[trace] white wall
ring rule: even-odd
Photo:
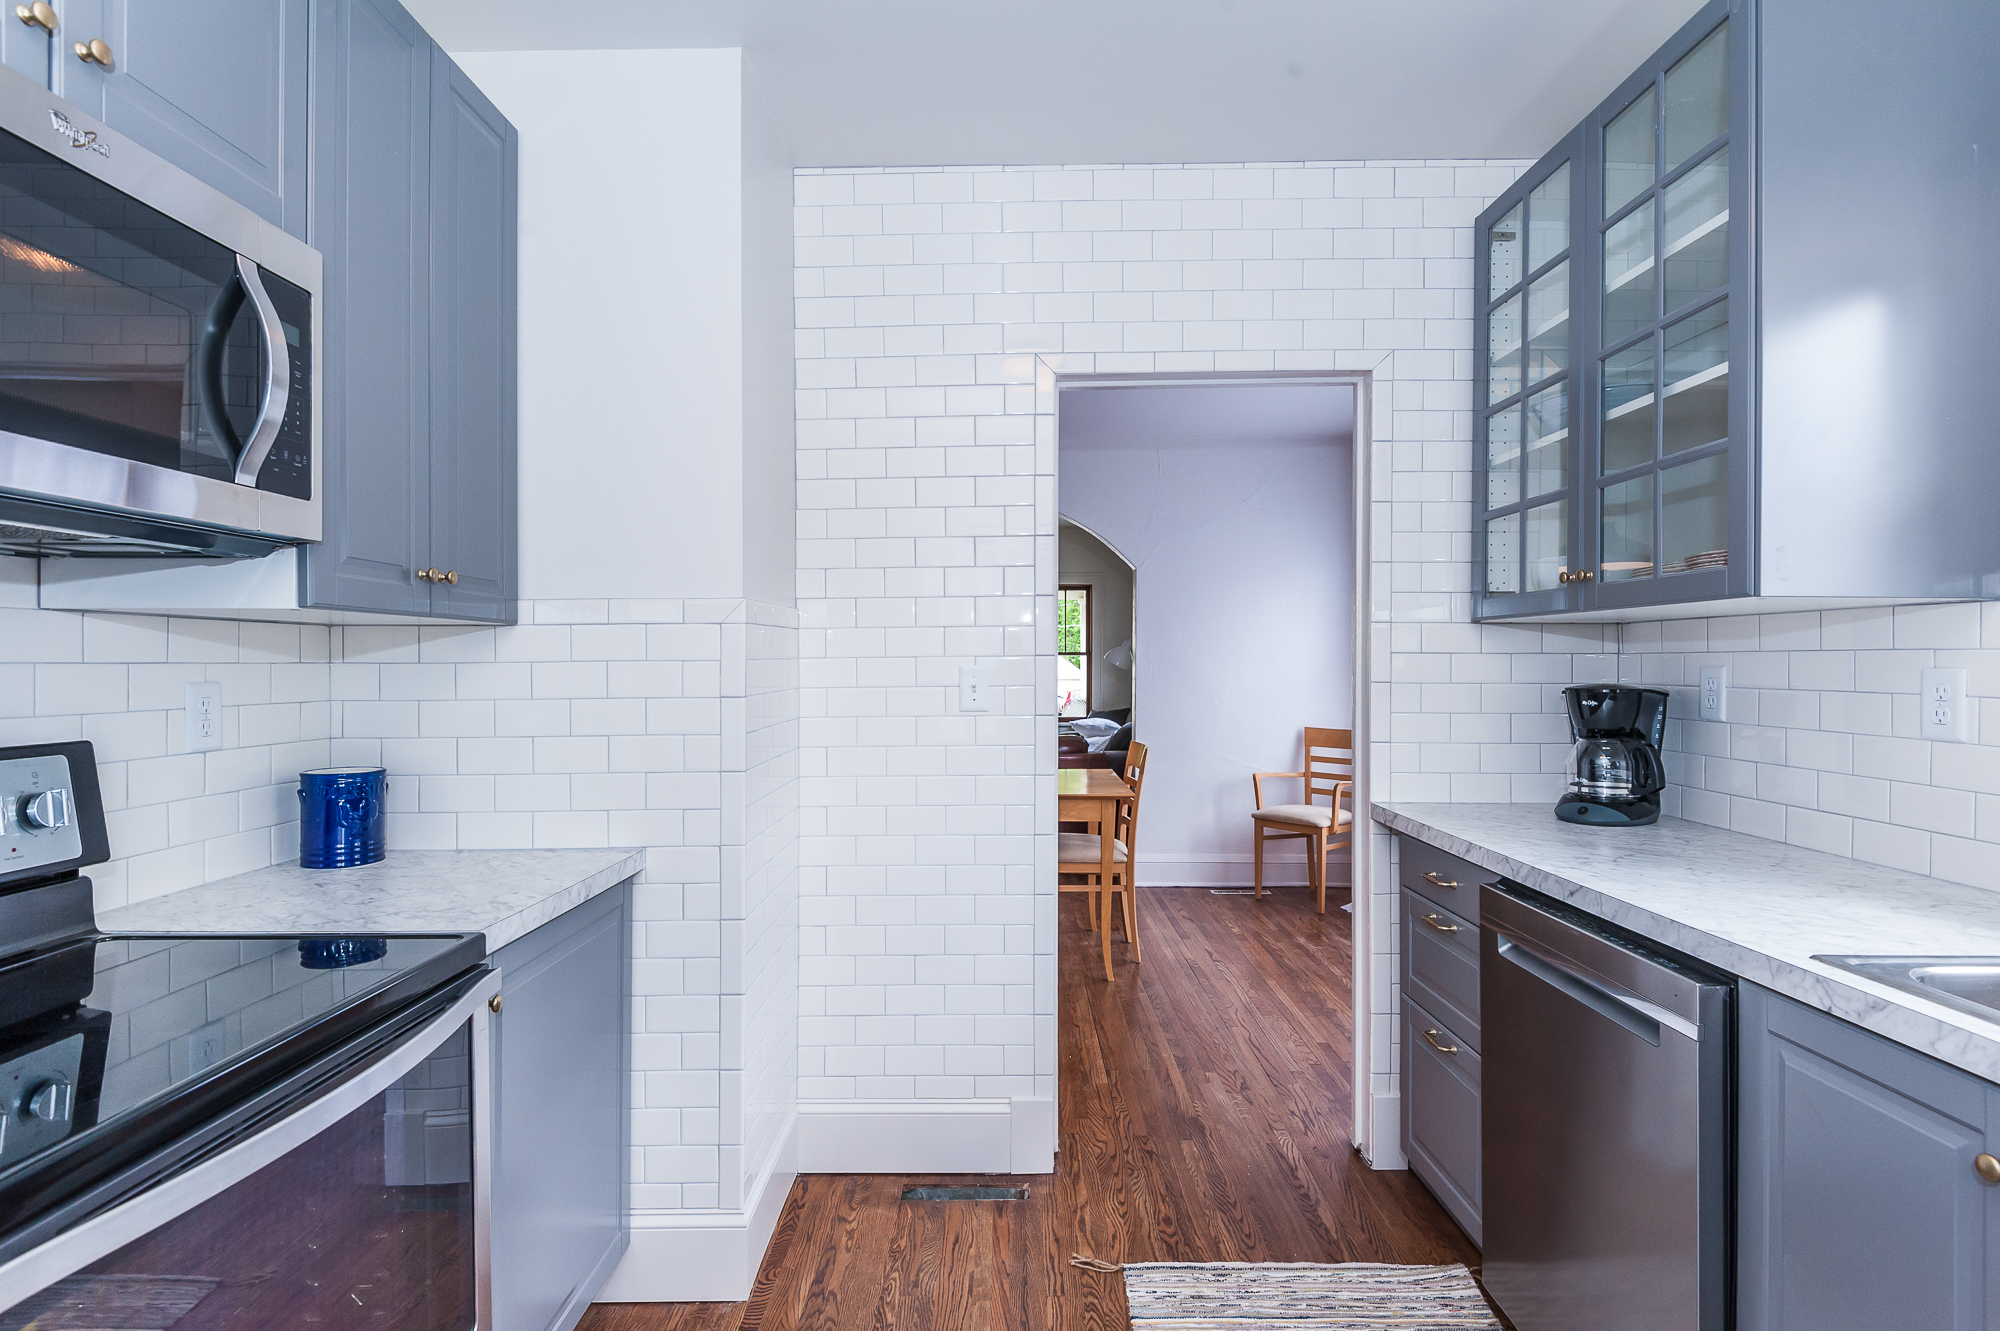
[[[1059,579],[1062,584],[1082,584],[1091,586],[1092,709],[1101,710],[1131,707],[1134,687],[1134,671],[1104,662],[1104,654],[1133,637],[1133,570],[1121,556],[1088,531],[1064,519],[1059,528]]]
[[[521,738],[512,747],[426,750],[422,810],[403,816],[433,844],[473,844],[499,811],[530,808],[533,845],[642,844],[650,851],[635,910],[632,1247],[602,1297],[635,1301],[745,1298],[794,1171],[797,1016],[797,614],[790,608],[794,514],[789,226],[790,162],[736,50],[468,52],[461,62],[521,132],[521,629],[465,638],[469,659],[534,663],[452,682],[470,725]]]
[[[1247,885],[1252,879],[1252,772],[1299,770],[1302,725],[1351,728],[1353,579],[1352,390],[1347,387],[1228,387],[1065,392],[1060,431],[1060,510],[1108,541],[1135,564],[1134,644],[1141,675],[1134,736],[1148,745],[1149,762],[1139,839],[1142,885]],[[1234,438],[1162,438],[1153,412],[1135,398],[1171,399],[1170,414],[1184,419],[1202,412],[1202,398],[1225,400]],[[1273,882],[1305,882],[1300,844],[1279,842],[1268,852],[1283,863]],[[1300,782],[1269,782],[1272,803],[1299,801]],[[1301,429],[1298,417],[1314,415],[1317,404],[1319,438]],[[1086,415],[1069,407],[1080,398],[1105,407]]]
[[[520,593],[523,599],[743,596],[746,266],[744,97],[740,51],[712,50],[466,52],[458,61],[520,132]]]
[[[802,660],[802,1110],[840,1112],[893,1156],[912,1116],[870,1109],[962,1096],[1002,1108],[1052,1148],[1056,1045],[1053,701],[1056,546],[1054,373],[1346,369],[1371,374],[1378,640],[1370,693],[1382,772],[1404,764],[1386,732],[1429,665],[1391,660],[1390,636],[1464,618],[1469,608],[1472,222],[1520,163],[1406,163],[801,171],[797,179]],[[1367,919],[1376,988],[1364,997],[1375,1042],[1369,1084],[1385,1116],[1394,1119],[1394,884],[1376,884]],[[987,663],[1003,710],[982,718],[955,714],[953,686],[959,664]],[[1478,688],[1436,703],[1478,714]],[[978,1169],[989,1156],[968,1146],[958,1167]]]

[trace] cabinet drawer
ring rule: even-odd
[[[1479,926],[1407,890],[1402,900],[1404,974],[1406,989],[1428,1010],[1444,1020],[1476,1050],[1480,1048]]]
[[[1493,881],[1499,876],[1409,836],[1401,836],[1399,879],[1401,886],[1466,919],[1477,919],[1480,881]]]
[[[1405,1146],[1412,1168],[1477,1245],[1481,1238],[1481,1195],[1480,1058],[1461,1038],[1406,994],[1403,1000],[1404,1073],[1402,1092]]]

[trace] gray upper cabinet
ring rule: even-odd
[[[309,0],[67,0],[57,5],[61,23],[53,40],[9,15],[6,21],[31,39],[4,53],[7,63],[31,75],[44,74],[61,96],[297,237],[307,234]],[[78,58],[75,47],[101,41],[111,54],[110,65]],[[53,45],[52,59],[40,63],[33,47]]]
[[[2000,1328],[2000,1185],[1985,1183],[1974,1166],[1980,1152],[2000,1152],[2000,1087],[1745,982],[1740,988],[1738,1316],[1739,1331],[1995,1331]]]
[[[431,579],[432,612],[456,618],[502,619],[510,614],[515,594],[515,289],[517,132],[441,50],[434,59],[431,124],[433,317],[431,327],[430,566],[445,576]]]
[[[301,601],[312,606],[420,614],[430,610],[429,586],[417,574],[427,567],[430,496],[430,95],[433,56],[431,40],[395,0],[325,0],[317,6],[313,222],[308,238],[324,257],[323,425],[324,542],[307,550]]]
[[[2000,90],[1985,68],[2000,45],[2000,6],[1919,0],[1886,30],[1868,0],[1713,0],[1477,222],[1475,616],[1481,619],[1556,616],[1636,620],[1667,606],[1718,613],[2000,596],[2000,530],[1979,516],[1980,497],[2000,482],[2000,424],[1982,404],[1982,385],[2000,356],[2000,260],[1981,232],[2000,199],[1989,146],[2000,138]]]
[[[511,622],[515,612],[515,234],[518,138],[513,128],[394,0],[322,0],[315,10],[313,242],[326,260],[325,537],[303,560],[301,604],[318,608]]]

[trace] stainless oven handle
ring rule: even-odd
[[[267,378],[259,416],[238,458],[234,479],[237,484],[255,487],[259,473],[277,439],[288,406],[291,380],[289,346],[281,319],[262,282],[257,263],[240,253],[237,257],[238,275],[256,310],[265,343]]]
[[[473,1158],[476,1291],[479,1328],[492,1328],[490,1252],[491,1076],[488,1001],[500,991],[500,973],[493,969],[443,1013],[354,1076],[267,1129],[93,1217],[0,1266],[0,1310],[9,1307],[204,1203],[301,1145],[389,1088],[426,1058],[463,1023],[471,1021]]]

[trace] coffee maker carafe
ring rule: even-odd
[[[1660,815],[1659,795],[1666,784],[1661,756],[1668,694],[1661,690],[1605,685],[1567,687],[1563,693],[1575,743],[1571,754],[1571,785],[1554,809],[1560,821],[1605,826],[1641,826],[1655,823]]]

